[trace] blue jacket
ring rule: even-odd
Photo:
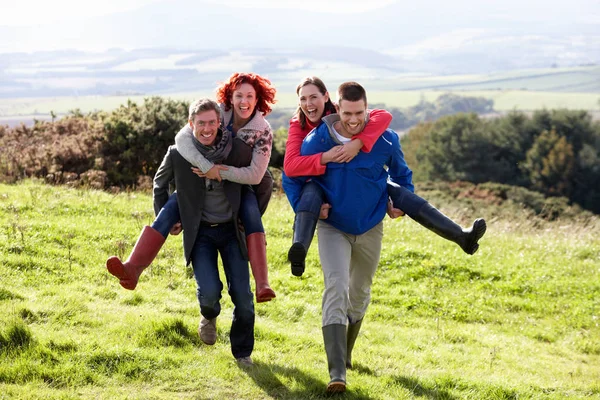
[[[398,135],[388,128],[375,144],[370,153],[360,152],[350,163],[328,163],[325,174],[311,179],[323,188],[326,200],[332,207],[325,222],[346,233],[356,235],[363,234],[378,224],[385,217],[388,198],[387,189],[387,180],[389,179],[413,192],[412,173],[405,162]],[[331,131],[333,124],[340,119],[336,113],[323,118],[324,122],[316,128],[304,139],[301,149],[301,155],[310,155],[327,151],[333,147],[341,144]],[[290,178],[284,175],[282,184],[288,198],[295,211],[302,190],[302,186],[308,177]]]

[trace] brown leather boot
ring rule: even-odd
[[[161,233],[149,226],[145,226],[142,231],[129,257],[124,264],[118,257],[114,256],[108,258],[106,265],[109,272],[113,275],[120,279],[120,283],[125,289],[134,290],[138,282],[139,277],[144,269],[149,266],[156,256],[164,243],[166,239]]]
[[[257,303],[266,302],[276,297],[275,292],[270,288],[268,280],[268,270],[266,254],[266,242],[265,233],[261,232],[257,232],[251,234],[246,237],[248,251],[248,255],[253,275],[255,280],[256,290],[256,299]]]

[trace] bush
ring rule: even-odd
[[[181,101],[167,100],[160,97],[146,98],[141,106],[131,101],[115,110],[104,121],[104,136],[100,153],[109,185],[128,186],[134,186],[138,180],[140,175],[154,176],[167,150],[168,146],[173,144],[175,135],[187,123],[188,115],[188,104]]]
[[[273,132],[273,144],[271,156],[269,166],[276,168],[283,168],[284,157],[285,155],[286,144],[288,136],[288,129],[284,128],[280,128]]]
[[[600,124],[592,121],[590,115],[584,111],[556,110],[550,111],[542,110],[529,117],[521,113],[513,112],[504,117],[491,120],[482,119],[474,114],[458,114],[442,118],[431,124],[418,126],[401,139],[409,160],[416,155],[414,161],[409,164],[419,179],[451,181],[462,180],[475,183],[492,182],[527,187],[549,196],[563,197],[595,213],[600,213]]]

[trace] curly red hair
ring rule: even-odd
[[[256,92],[257,98],[257,102],[256,109],[266,115],[271,112],[272,108],[271,106],[276,102],[275,98],[276,90],[268,79],[253,73],[233,73],[228,80],[222,83],[216,90],[216,98],[219,103],[225,104],[225,109],[230,110],[232,106],[231,98],[232,98],[234,90],[242,84],[247,83],[252,85]]]

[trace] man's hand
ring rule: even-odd
[[[387,204],[387,213],[389,217],[393,219],[404,216],[406,214],[401,210],[393,207],[393,203],[391,199],[390,198]]]
[[[176,222],[178,223],[174,224],[169,233],[172,235],[179,235],[182,231],[182,226],[181,222]]]
[[[228,167],[223,165],[215,165],[205,174],[198,168],[197,167],[193,167],[191,168],[193,173],[202,178],[206,178],[216,180],[220,182],[221,182],[222,179],[220,175],[220,171],[223,170],[228,170]]]
[[[323,203],[321,207],[320,212],[319,219],[326,219],[328,218],[329,210],[331,207],[331,205],[327,203]]]

